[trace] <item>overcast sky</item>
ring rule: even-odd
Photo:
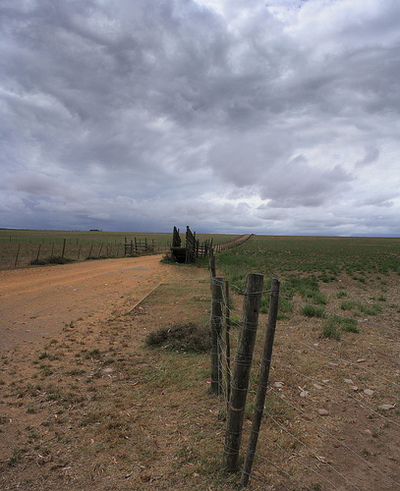
[[[400,0],[0,0],[0,140],[0,227],[19,228],[166,232],[189,225],[199,233],[254,233],[259,234],[400,236]]]

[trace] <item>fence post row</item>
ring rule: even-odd
[[[248,485],[257,445],[258,437],[261,425],[268,383],[272,354],[279,302],[279,294],[280,282],[276,279],[272,280],[267,326],[264,348],[261,364],[258,386],[258,390],[255,403],[250,437],[246,456],[242,472],[241,484],[245,487]]]
[[[227,425],[223,458],[223,468],[230,472],[236,472],[238,468],[239,453],[247,394],[252,361],[258,325],[258,320],[261,303],[263,280],[263,275],[257,274],[248,274],[246,280],[242,317],[242,328],[240,333],[236,355],[231,387],[231,395],[229,403],[229,410],[227,416]]]

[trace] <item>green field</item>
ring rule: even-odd
[[[308,276],[315,275],[319,281],[326,282],[337,281],[340,274],[345,273],[354,279],[362,283],[367,281],[369,273],[388,275],[390,271],[400,274],[400,239],[394,238],[347,238],[325,237],[295,237],[253,236],[252,239],[238,249],[223,252],[219,257],[219,263],[231,280],[242,282],[248,272],[262,273],[269,277],[289,278],[293,275]]]
[[[244,288],[246,275],[251,272],[265,275],[265,290],[269,287],[272,277],[281,280],[280,319],[290,318],[295,309],[301,309],[302,316],[326,318],[326,310],[330,309],[342,315],[357,318],[367,317],[376,320],[379,316],[384,319],[400,312],[398,289],[400,270],[400,239],[385,238],[280,237],[266,236],[253,236],[250,240],[240,247],[223,252],[217,256],[217,265],[232,287],[240,290]],[[329,318],[323,324],[324,333],[329,337],[339,337],[338,318],[333,326]],[[268,296],[262,302],[262,311],[268,311]],[[357,329],[348,323],[342,328],[348,330]]]

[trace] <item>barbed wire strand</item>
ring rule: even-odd
[[[270,390],[283,402],[288,405],[301,414],[307,419],[312,421],[315,425],[332,438],[341,446],[346,449],[366,464],[370,467],[374,468],[378,472],[383,476],[394,483],[400,486],[400,482],[398,482],[394,479],[389,476],[382,471],[373,464],[365,459],[355,451],[349,447],[349,446],[342,442],[337,438],[328,430],[321,425],[315,420],[310,416],[304,413],[303,411],[292,404],[284,398],[279,395],[274,389]]]
[[[277,364],[295,373],[300,376],[318,384],[320,384],[330,389],[343,394],[357,402],[357,403],[388,422],[400,427],[400,424],[393,420],[380,413],[369,406],[363,401],[357,398],[353,395],[349,393],[342,389],[334,387],[328,384],[308,376],[298,371],[289,365],[285,365],[278,360],[274,359],[274,364]]]
[[[378,468],[366,460],[355,451],[339,440],[330,432],[322,426],[310,416],[294,406],[274,390],[270,388],[271,391],[282,401],[287,404],[302,415],[306,419],[311,421],[324,432],[332,438],[348,451],[355,455],[359,459],[379,473],[387,479],[398,485],[400,485],[397,481],[393,479]],[[380,376],[368,369],[353,362],[323,352],[314,348],[303,342],[285,330],[279,330],[279,331],[315,352],[327,358],[351,365],[368,372],[389,383],[399,387],[399,385],[384,377]],[[354,400],[359,404],[389,422],[400,426],[398,423],[382,415],[354,396],[341,389],[335,388],[323,383],[324,386],[341,393]],[[348,316],[342,315],[334,311],[318,305],[318,308],[322,308],[327,312],[339,317],[365,323],[384,328],[400,334],[399,330],[390,328],[367,320],[354,319]],[[269,413],[266,414],[284,431],[303,445],[312,453],[317,457],[317,455],[303,442],[277,422]],[[284,368],[290,370],[298,375],[310,380],[317,382],[316,380],[282,363],[281,364]],[[289,477],[292,478],[286,471],[265,457],[261,457]],[[317,306],[295,299],[281,295],[281,298],[305,305]],[[237,315],[230,307],[227,302],[223,292],[223,304],[230,314]],[[331,466],[343,479],[357,489],[360,489],[332,466]],[[227,379],[223,374],[224,388],[223,393],[226,398],[227,393],[226,389]],[[241,327],[242,323],[231,320],[231,327],[234,325]],[[231,288],[235,289],[242,294],[244,290],[231,284]],[[309,468],[307,465],[296,459],[299,464]],[[336,489],[334,485],[321,474],[322,478],[326,480]],[[310,489],[306,484],[296,478],[293,478]],[[255,294],[266,293],[270,293],[271,290],[260,292]],[[282,451],[286,452],[280,445],[275,443]],[[259,433],[264,438],[269,439],[259,431]],[[280,364],[280,362],[274,360],[274,363]],[[221,353],[224,357],[224,348]],[[253,475],[253,479],[259,480]],[[222,340],[222,347],[224,345]]]
[[[286,433],[291,437],[295,439],[296,441],[302,445],[312,454],[318,459],[319,456],[306,444],[289,431],[274,418],[269,411],[266,411],[266,413],[270,419]],[[325,463],[329,467],[336,473],[344,480],[346,481],[357,489],[359,489],[357,486],[348,479],[333,466],[328,462]],[[260,430],[260,436],[264,437],[262,438],[267,438],[265,435],[264,436]],[[300,463],[303,465],[305,464]]]
[[[292,454],[287,451],[280,445],[276,442],[266,436],[259,431],[258,434],[263,438],[271,443],[275,446],[279,448],[285,454],[290,456],[292,460],[296,461],[298,464],[316,474],[321,477],[331,485],[334,489],[338,489],[336,486],[319,472],[303,462],[302,462]],[[361,491],[357,486],[352,483],[343,475],[332,466],[333,465],[328,464],[331,469],[335,472],[342,478],[358,490]],[[318,459],[318,455],[310,449],[309,449],[314,456]],[[297,439],[297,440],[307,448],[301,441]],[[295,437],[289,432],[287,432],[289,435]],[[284,432],[286,430],[283,428]]]
[[[333,359],[340,362],[348,364],[366,372],[370,373],[376,377],[381,379],[397,387],[400,387],[400,385],[384,377],[379,375],[371,370],[359,364],[329,354],[316,349],[305,343],[300,340],[285,330],[278,330],[298,342],[309,349],[327,358]]]

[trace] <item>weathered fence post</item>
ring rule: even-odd
[[[36,262],[39,262],[40,254],[41,247],[41,243],[39,243],[37,255]]]
[[[242,319],[242,328],[239,338],[232,381],[231,394],[227,419],[227,425],[223,458],[223,468],[228,471],[232,472],[236,472],[238,468],[239,453],[247,394],[252,361],[258,323],[259,314],[261,303],[263,280],[263,275],[257,274],[247,274],[244,297]]]
[[[20,252],[21,247],[21,243],[20,245],[19,243],[16,255],[14,267],[17,267],[18,260]]]
[[[213,253],[213,249],[211,247],[209,257],[209,265],[211,280],[216,277],[216,270],[215,261],[215,257]]]
[[[64,258],[65,251],[66,245],[66,239],[64,239],[63,243],[62,256],[60,257]]]
[[[271,289],[266,335],[258,385],[258,389],[256,401],[254,409],[251,433],[246,456],[242,473],[242,477],[241,484],[246,487],[249,480],[256,449],[263,412],[268,382],[273,346],[278,311],[279,297],[279,291],[280,283],[277,279],[273,279]]]
[[[211,323],[211,390],[213,393],[220,394],[222,386],[222,351],[221,347],[223,318],[223,311],[222,307],[223,299],[222,287],[223,283],[223,278],[214,277],[212,280],[212,300]]]
[[[226,354],[226,363],[227,385],[227,407],[229,410],[229,402],[231,390],[231,375],[230,360],[231,356],[230,351],[230,301],[229,282],[225,280],[225,332]]]

